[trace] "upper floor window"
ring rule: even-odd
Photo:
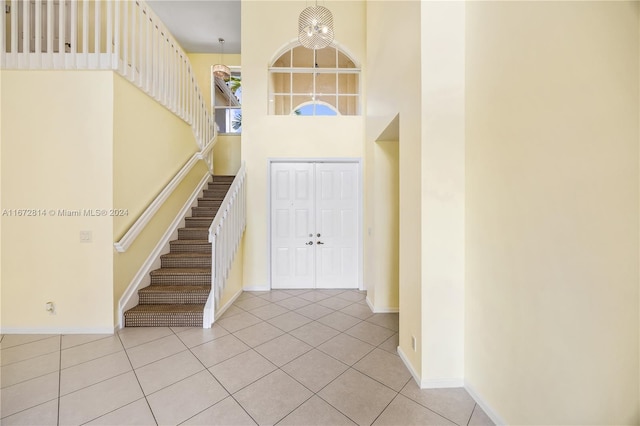
[[[242,133],[242,113],[241,109],[242,99],[242,81],[240,67],[230,67],[231,71],[231,78],[227,81],[215,76],[211,70],[211,92],[216,125],[219,133]]]
[[[278,115],[360,115],[360,109],[360,70],[349,56],[341,50],[333,46],[318,50],[310,50],[299,45],[289,48],[274,61],[269,69],[270,79],[269,106],[269,114]]]

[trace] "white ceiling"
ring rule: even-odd
[[[187,53],[220,53],[221,48],[217,38],[225,38],[224,53],[237,54],[241,53],[241,18],[240,14],[241,0],[147,0],[147,2]]]

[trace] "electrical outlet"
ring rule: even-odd
[[[92,241],[92,231],[80,231],[80,242],[83,243],[91,243]]]
[[[51,314],[55,314],[55,306],[54,302],[46,302],[45,306],[45,310]]]
[[[416,338],[415,336],[411,336],[411,345],[414,352],[417,350],[417,343]]]

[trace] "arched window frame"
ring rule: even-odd
[[[358,63],[350,53],[338,43],[334,42],[329,47],[335,50],[334,66],[324,67],[311,63],[309,67],[294,66],[294,49],[301,47],[297,40],[289,43],[279,50],[272,58],[268,69],[269,75],[269,115],[296,115],[294,110],[311,103],[323,104],[336,111],[337,115],[360,115],[361,88],[360,67]],[[317,89],[318,76],[325,76],[335,74],[335,93],[324,93]],[[311,75],[312,86],[308,92],[301,92],[296,88],[297,84],[294,79],[296,74],[304,74]],[[290,78],[289,82],[284,82],[285,90],[276,91],[275,77]],[[286,64],[288,61],[288,66],[279,66],[275,65],[282,59]],[[315,50],[310,61],[318,61]],[[290,56],[288,60],[284,56],[287,52]],[[340,66],[345,61],[349,66]]]

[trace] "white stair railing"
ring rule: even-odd
[[[212,245],[212,288],[205,306],[203,322],[203,328],[210,328],[215,319],[219,309],[219,305],[233,261],[246,225],[246,197],[245,184],[246,170],[243,162],[209,229],[209,241]]]
[[[214,123],[186,54],[151,8],[142,0],[0,0],[0,11],[10,19],[0,19],[0,69],[10,69],[115,70],[190,125],[201,151],[215,136]]]

